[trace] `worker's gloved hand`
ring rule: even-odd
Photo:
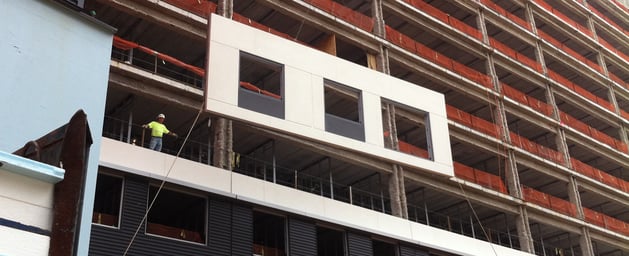
[[[144,128],[148,128],[148,125],[145,124],[141,126]]]
[[[178,136],[176,133],[172,132],[170,134],[175,137],[179,137]]]

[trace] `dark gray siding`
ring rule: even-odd
[[[414,248],[409,246],[400,245],[400,256],[429,256],[428,252],[418,248]]]
[[[239,256],[249,256],[253,254],[253,213],[251,208],[237,205],[232,205],[232,255]]]
[[[124,190],[120,229],[97,225],[93,225],[91,234],[89,254],[106,256],[115,255],[122,255],[143,218],[147,207],[148,195],[148,181],[126,177],[124,184]],[[207,245],[181,241],[174,239],[159,237],[145,234],[144,223],[139,230],[131,246],[127,255],[150,255],[154,256],[169,255],[214,255],[212,251]]]
[[[371,256],[373,253],[372,246],[372,242],[369,237],[357,234],[351,232],[347,232],[348,252],[348,256]]]
[[[231,237],[227,234],[231,234],[231,204],[226,202],[212,200],[210,201],[209,216],[209,223],[208,244],[214,250],[212,255],[221,256],[231,256]]]
[[[289,232],[288,236],[289,242],[290,256],[310,256],[317,255],[316,232],[316,227],[314,224],[293,218],[289,218],[289,227],[288,225]]]

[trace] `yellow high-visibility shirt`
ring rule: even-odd
[[[171,132],[166,128],[166,126],[165,125],[156,121],[152,121],[147,125],[151,130],[151,136],[156,137],[161,137],[164,135],[162,134],[167,134]]]

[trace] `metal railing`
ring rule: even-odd
[[[152,56],[140,51],[126,50],[122,50],[114,47],[112,50],[112,60],[123,62],[151,73],[153,74],[163,76],[178,81],[196,88],[202,88],[203,84],[203,78],[192,72],[177,67],[154,56]]]
[[[334,182],[332,173],[325,177],[311,175],[299,170],[277,165],[271,160],[267,160],[236,152],[228,152],[231,157],[234,172],[303,191],[391,215],[390,200],[383,192],[369,191]],[[470,216],[465,218],[456,217],[429,210],[427,205],[421,206],[409,204],[408,209],[409,220],[481,240],[519,250],[521,249],[518,236],[507,229],[506,232],[485,227],[481,229],[481,225]],[[150,131],[141,127],[141,125],[131,123],[126,120],[106,117],[103,132],[104,137],[148,148],[150,137]],[[188,140],[182,149],[179,157],[206,164],[211,164],[211,156],[214,149],[206,143]],[[162,152],[175,156],[184,141],[180,139],[165,140]],[[544,245],[544,241],[534,241],[536,252],[549,255],[559,249],[550,246]],[[565,256],[573,255],[570,249],[562,249]]]

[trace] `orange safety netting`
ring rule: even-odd
[[[551,70],[548,70],[548,74],[551,79],[568,88],[572,90],[576,93],[591,101],[600,106],[613,112],[615,112],[615,109],[612,104],[608,101],[595,95],[557,73]]]
[[[486,6],[490,9],[493,10],[502,16],[503,16],[521,26],[527,30],[531,31],[531,24],[527,22],[518,16],[511,13],[501,7],[490,0],[481,0],[480,2]]]
[[[524,150],[528,152],[543,158],[557,163],[563,163],[565,162],[562,154],[559,152],[534,142],[528,139],[513,132],[510,133],[511,144]]]
[[[248,82],[246,82],[240,81],[239,84],[242,88],[265,95],[278,99],[281,99],[281,96],[265,90],[261,89],[258,87]]]
[[[613,148],[624,153],[628,153],[628,150],[626,144],[606,134],[601,132],[596,129],[577,119],[571,116],[564,112],[560,111],[559,115],[562,123],[578,131],[591,137],[595,140],[608,145]]]
[[[542,68],[541,64],[536,61],[531,59],[527,56],[523,54],[519,53],[510,47],[503,43],[493,38],[489,38],[489,42],[492,47],[506,55],[535,70],[538,72],[542,72]]]
[[[478,29],[471,26],[467,24],[462,21],[455,18],[422,0],[404,0],[404,1],[420,10],[425,12],[435,18],[451,26],[464,33],[477,39],[478,40],[482,40],[482,33]]]
[[[462,179],[473,182],[479,185],[495,190],[504,194],[507,194],[507,189],[502,180],[500,176],[495,175],[470,167],[457,162],[453,162],[455,176]]]
[[[522,185],[523,200],[545,207],[572,217],[576,217],[577,215],[576,205],[570,202],[565,200],[542,192],[526,186]]]
[[[120,49],[124,50],[137,49],[151,55],[155,56],[160,59],[167,62],[190,71],[202,77],[203,77],[205,73],[203,69],[183,62],[166,54],[160,53],[149,48],[145,47],[133,42],[125,40],[117,36],[114,36],[113,46]]]
[[[595,168],[574,158],[570,159],[572,167],[575,171],[593,179],[601,182],[608,185],[616,188],[622,191],[629,192],[629,182],[622,179],[609,174],[601,170]]]
[[[339,3],[329,0],[306,0],[306,2],[320,9],[354,25],[366,31],[372,31],[374,24],[373,19],[359,12],[353,10]]]
[[[536,4],[537,3],[543,8],[554,15],[558,18],[563,22],[570,25],[571,27],[575,28],[590,37],[593,37],[593,33],[590,29],[585,27],[581,25],[564,14],[560,11],[551,7],[550,5],[543,0],[535,0]]]
[[[209,13],[215,13],[217,6],[215,3],[205,0],[201,1],[197,0],[162,0],[172,5],[188,11],[197,15],[205,18],[209,17]]]

